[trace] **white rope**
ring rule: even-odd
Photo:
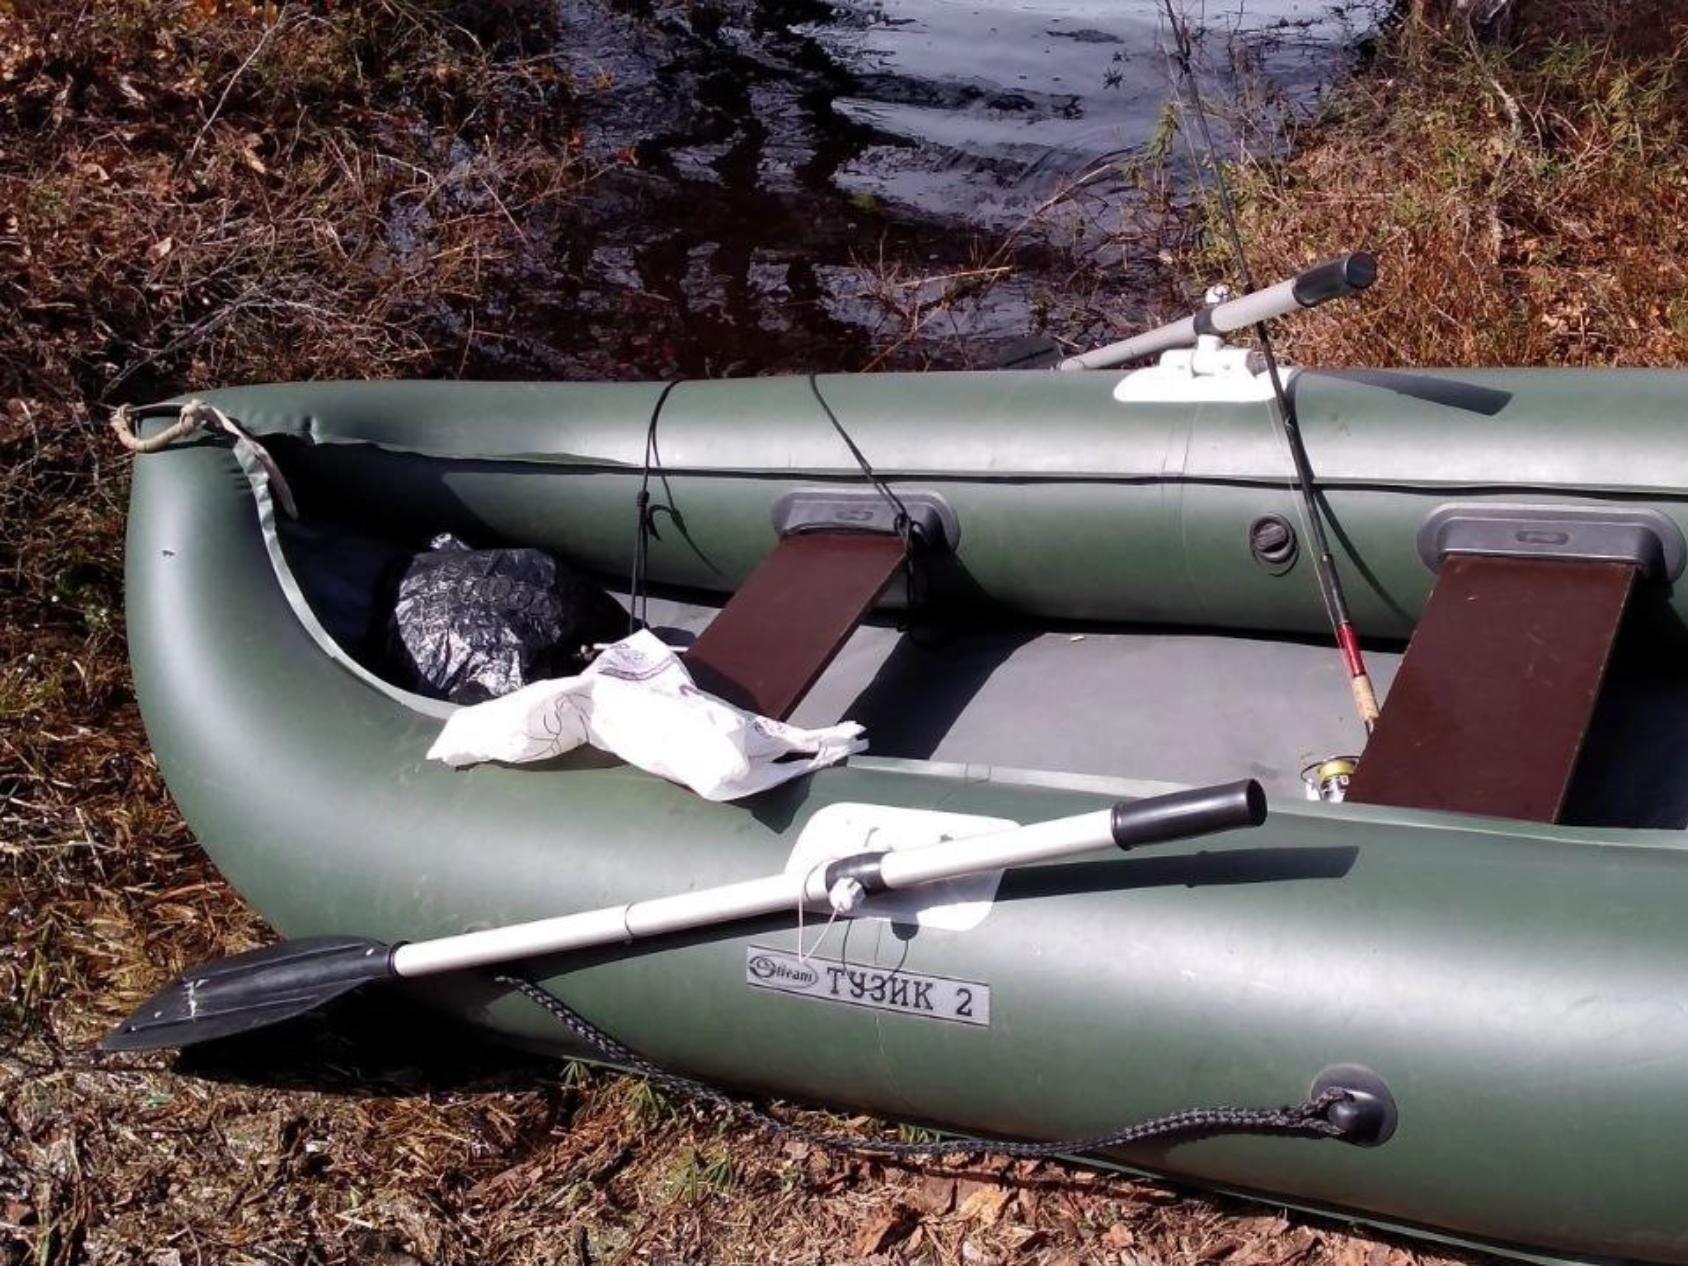
[[[796,956],[800,964],[806,965],[821,946],[839,916],[840,909],[838,902],[829,902],[831,909],[830,916],[812,945],[806,951],[803,945],[807,882],[816,872],[823,870],[828,863],[823,863],[813,868],[805,877],[803,888],[800,892],[797,902]]]
[[[297,507],[288,485],[273,457],[254,437],[224,412],[208,402],[195,399],[183,404],[177,420],[156,434],[143,439],[134,429],[132,408],[125,404],[114,410],[110,423],[113,432],[128,451],[134,455],[152,454],[163,450],[176,441],[193,435],[202,430],[219,430],[228,435],[262,467],[278,504],[290,518],[298,518]]]

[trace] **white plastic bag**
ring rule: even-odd
[[[803,729],[743,711],[697,688],[675,652],[649,631],[642,630],[610,646],[578,676],[537,682],[502,697],[459,709],[448,720],[427,755],[457,767],[489,760],[517,763],[559,756],[586,741],[641,768],[687,786],[705,799],[723,801],[751,795],[866,749],[861,725],[849,722],[816,730]]]

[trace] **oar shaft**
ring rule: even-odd
[[[805,893],[804,873],[773,875],[693,892],[398,946],[393,953],[391,967],[400,977],[416,977],[534,956],[618,943],[795,908]],[[818,894],[808,894],[809,901],[826,898],[824,886]]]
[[[782,873],[686,893],[400,946],[394,952],[391,965],[396,975],[414,977],[532,956],[618,943],[795,909],[799,905],[827,901],[833,867],[819,865],[805,872]],[[881,888],[901,888],[1101,848],[1111,843],[1109,809],[1003,832],[879,855],[875,859]]]
[[[876,870],[885,889],[906,888],[974,873],[1055,860],[1111,844],[1125,850],[1141,846],[1261,824],[1267,813],[1265,794],[1257,781],[1246,780],[1198,788],[1116,804],[1111,808],[992,833],[882,854]]]
[[[879,880],[885,889],[902,889],[1008,867],[1058,859],[1111,845],[1111,810],[1101,810],[993,833],[880,854],[876,867]]]
[[[994,833],[895,851],[862,854],[802,872],[781,873],[687,893],[399,946],[391,953],[390,968],[399,977],[413,977],[639,939],[795,909],[801,903],[823,903],[839,877],[859,878],[868,892],[905,888],[1010,867],[1063,858],[1113,845],[1124,848],[1259,824],[1267,809],[1259,784],[1246,781],[1117,804],[1105,809]]]
[[[1370,286],[1376,278],[1376,259],[1366,252],[1355,252],[1325,262],[1277,284],[1205,308],[1195,314],[1130,338],[1066,358],[1056,368],[1067,371],[1110,368],[1178,347],[1194,346],[1201,334],[1225,335],[1344,296],[1354,294]]]

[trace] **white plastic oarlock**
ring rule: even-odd
[[[854,878],[844,877],[834,883],[828,893],[828,902],[833,912],[840,915],[851,915],[858,909],[866,897],[866,889],[860,881]]]

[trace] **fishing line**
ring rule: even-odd
[[[1285,387],[1266,321],[1255,325],[1284,436],[1294,468],[1301,520],[1313,546],[1314,568],[1323,604],[1348,675],[1355,708],[1369,736],[1377,722],[1379,707],[1319,508],[1312,469],[1305,448],[1293,402]],[[1173,102],[1181,117],[1193,116],[1213,179],[1215,195],[1245,293],[1255,287],[1229,189],[1217,153],[1192,60],[1193,46],[1187,24],[1180,17],[1170,0],[1161,0],[1173,37],[1172,59],[1180,72],[1173,85]],[[1186,128],[1182,127],[1203,195],[1208,191],[1202,163]],[[1189,116],[1185,111],[1185,93],[1190,105]]]
[[[890,505],[894,513],[898,533],[907,541],[913,523],[905,505],[886,481],[879,475],[843,424],[821,392],[816,373],[809,373],[806,377],[811,393],[832,427],[860,468],[865,478]]]
[[[673,498],[666,472],[662,469],[657,444],[657,427],[664,405],[681,379],[672,379],[664,385],[653,406],[646,432],[641,480],[635,500],[637,521],[629,590],[629,636],[648,624],[648,542],[656,536],[649,486],[654,471],[662,482],[668,502],[663,508],[678,522],[679,517],[672,504]]]
[[[806,375],[810,391],[832,427],[860,468],[865,478],[888,503],[894,514],[894,528],[904,547],[905,606],[908,612],[911,626],[917,601],[916,526],[905,505],[889,484],[875,469],[843,424],[821,391],[816,372]]]

